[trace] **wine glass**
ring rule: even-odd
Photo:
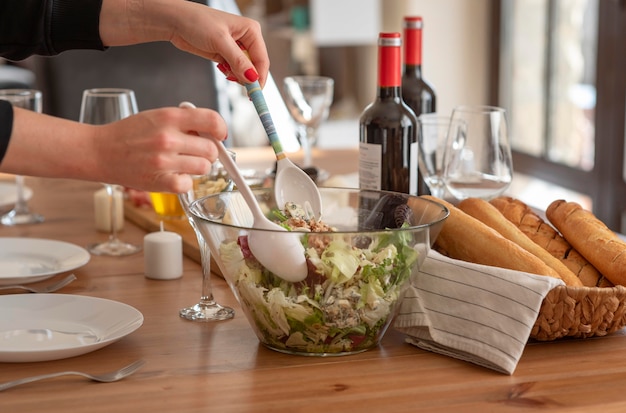
[[[4,225],[10,226],[14,225],[40,223],[44,221],[44,216],[30,211],[24,195],[24,177],[20,175],[15,176],[17,196],[16,202],[12,210],[3,215],[0,219],[0,222]],[[5,89],[0,91],[0,99],[8,101],[14,106],[34,111],[38,113],[42,113],[42,92],[38,90],[28,89]]]
[[[452,123],[449,129],[449,143],[444,162],[444,180],[447,188],[454,197],[459,200],[471,197],[489,199],[499,196],[511,185],[513,171],[511,149],[509,142],[504,109],[491,106],[459,106],[454,109],[451,117]]]
[[[441,115],[437,113],[422,114],[418,118],[418,139],[419,169],[427,186],[433,196],[442,199],[446,196],[446,188],[443,174],[444,170],[443,165],[444,158],[447,147],[448,135],[451,125],[454,125],[453,133],[460,133],[464,129],[460,127],[462,120],[456,120],[452,121],[450,117]]]
[[[223,306],[216,302],[212,294],[210,249],[206,241],[197,227],[188,208],[195,200],[211,194],[232,190],[233,186],[232,180],[228,176],[219,160],[216,160],[213,164],[210,172],[206,175],[193,176],[193,187],[190,191],[178,195],[181,204],[196,235],[200,249],[202,273],[202,288],[200,300],[197,304],[179,310],[180,317],[193,321],[213,321],[230,319],[234,316],[235,312],[232,308]],[[235,160],[235,154],[230,152],[231,157]]]
[[[290,112],[298,127],[298,138],[304,152],[304,167],[310,167],[312,163],[312,149],[317,143],[317,131],[321,123],[328,118],[330,107],[333,99],[334,87],[334,79],[321,76],[289,76],[284,79],[285,92],[286,98],[286,104]]]
[[[106,88],[97,88],[84,90],[81,104],[79,121],[86,124],[101,125],[117,121],[137,113],[137,106],[134,92],[128,89]],[[117,235],[117,222],[114,192],[117,188],[113,185],[104,183],[106,190],[110,208],[110,220],[111,226],[108,240],[101,243],[96,243],[88,246],[88,250],[94,255],[123,256],[136,253],[142,250],[140,246],[121,241]]]

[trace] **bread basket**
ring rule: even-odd
[[[595,287],[581,287],[559,286],[551,290],[544,299],[537,319],[531,331],[530,338],[541,341],[548,341],[566,337],[585,338],[597,336],[604,336],[620,329],[626,325],[626,287],[620,285],[607,288]]]

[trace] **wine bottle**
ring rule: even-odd
[[[405,17],[403,21],[404,39],[404,68],[402,76],[402,96],[404,101],[415,113],[418,118],[421,114],[436,112],[436,94],[434,89],[424,78],[422,74],[422,33],[423,21],[421,17]],[[431,193],[418,170],[418,193],[421,195]]]
[[[359,172],[359,185],[361,189],[372,190],[385,190],[416,195],[417,191],[417,119],[415,113],[402,101],[401,82],[401,49],[402,39],[400,33],[380,33],[378,41],[378,84],[376,100],[366,107],[360,117]]]

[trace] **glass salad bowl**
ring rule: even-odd
[[[341,188],[320,188],[324,210],[320,222],[328,226],[322,232],[294,229],[287,235],[299,238],[309,271],[304,281],[290,282],[282,279],[262,266],[249,249],[247,239],[250,234],[261,231],[269,239],[274,231],[252,228],[252,214],[239,192],[225,192],[199,199],[191,205],[192,218],[208,243],[214,258],[261,343],[271,349],[289,354],[326,356],[354,354],[377,346],[391,323],[411,277],[416,276],[449,213],[444,205],[418,197],[399,193]],[[253,190],[254,194],[267,217],[273,220],[285,219],[285,212],[277,209],[271,188]],[[280,261],[282,252],[277,250],[274,258]]]

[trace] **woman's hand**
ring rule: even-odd
[[[189,175],[205,174],[210,171],[211,164],[217,157],[217,148],[211,139],[199,137],[196,133],[201,133],[219,140],[225,139],[228,133],[227,126],[217,112],[207,109],[182,110],[177,108],[167,108],[148,111],[99,128],[93,141],[95,151],[98,155],[98,162],[101,170],[109,175],[109,180],[104,182],[116,182],[128,187],[157,191],[178,193],[189,190],[192,186],[192,181]],[[111,139],[112,135],[118,138]]]
[[[225,122],[217,112],[207,109],[162,108],[143,112],[113,123],[99,126],[83,124],[19,109],[15,110],[13,131],[9,147],[0,169],[5,172],[46,177],[61,177],[103,182],[147,191],[180,193],[192,189],[191,175],[209,173],[212,162],[217,158],[217,148],[212,140],[199,137],[197,132],[223,141],[228,132]],[[35,138],[44,135],[49,138],[44,140]]]
[[[264,86],[269,70],[269,59],[259,23],[251,19],[220,11],[201,4],[179,0],[104,0],[100,17],[100,33],[103,43],[107,46],[116,46],[155,41],[169,41],[180,49],[215,61],[222,67],[227,67],[239,83],[249,83],[257,80]],[[249,57],[242,51],[241,46],[247,50]]]

